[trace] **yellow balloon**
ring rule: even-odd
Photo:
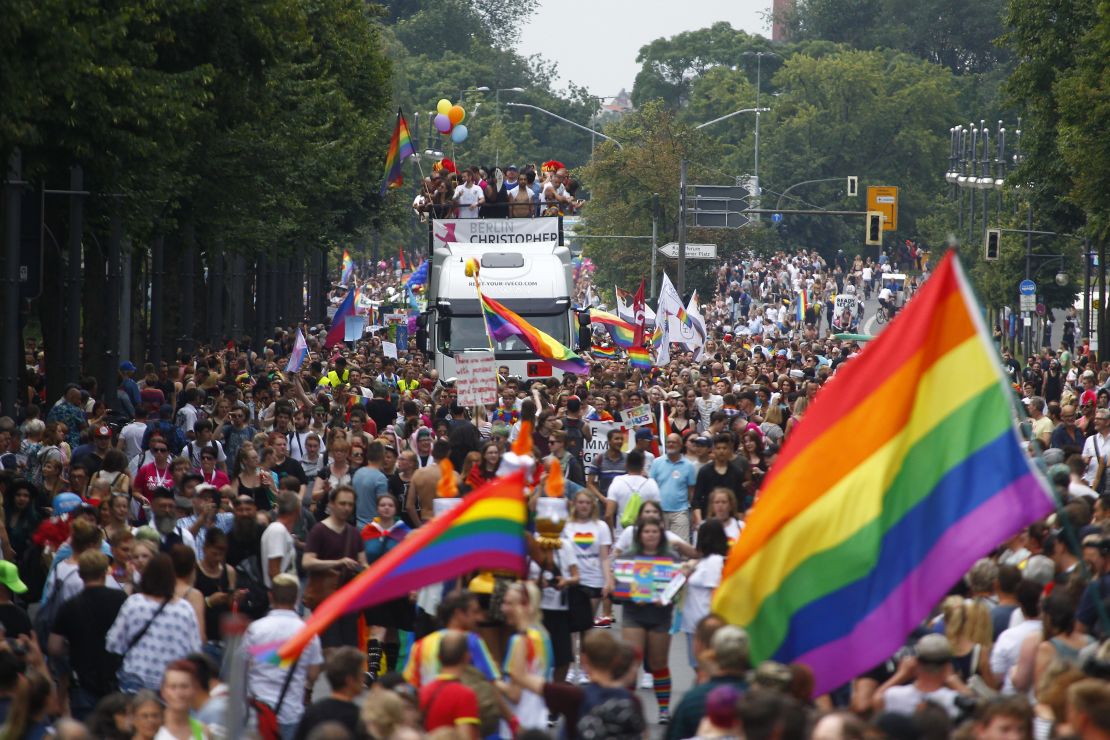
[[[449,119],[453,125],[457,125],[463,121],[465,117],[465,111],[461,105],[455,105],[450,107],[447,113]]]
[[[439,100],[437,104],[437,112],[441,114],[447,115],[452,107],[452,103],[448,99],[444,98]]]

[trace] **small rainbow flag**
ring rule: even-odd
[[[352,277],[354,266],[353,261],[348,250],[344,249],[341,266],[341,274],[340,283],[343,285],[347,285]]]
[[[542,331],[534,327],[504,305],[480,292],[481,305],[491,337],[499,342],[515,335],[520,337],[534,353],[553,366],[567,372],[582,375],[588,374],[590,368],[577,354]]]
[[[633,326],[616,315],[596,309],[590,309],[590,316],[591,323],[599,324],[605,327],[615,344],[626,350],[634,345],[635,330]]]
[[[842,366],[831,385],[816,399],[785,444],[748,517],[744,533],[730,552],[711,610],[749,631],[752,664],[770,660],[809,665],[816,677],[815,696],[827,692],[886,659],[975,562],[1016,531],[1053,511],[1051,493],[1022,447],[1013,422],[1012,397],[966,277],[953,253],[948,254],[901,315],[852,362]]]
[[[628,347],[627,352],[628,358],[631,366],[637,369],[644,370],[650,370],[652,366],[652,359],[649,350],[644,347]]]
[[[593,354],[600,357],[610,358],[615,358],[617,355],[616,347],[593,344],[591,348],[592,355]]]
[[[386,156],[384,178],[379,195],[384,196],[388,189],[403,186],[402,165],[405,159],[416,154],[405,119],[399,107],[395,127]]]
[[[283,664],[291,662],[309,642],[342,616],[407,594],[414,590],[476,570],[507,570],[522,576],[526,573],[527,540],[524,527],[527,517],[523,488],[524,470],[496,479],[467,495],[457,507],[412,532],[371,566],[321,603],[301,629],[278,648],[272,643],[252,647],[252,652],[261,659]]]
[[[799,327],[804,323],[806,314],[808,307],[808,298],[806,290],[804,288],[797,291],[798,295],[797,302],[797,320]]]

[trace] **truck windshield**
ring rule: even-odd
[[[482,349],[488,349],[489,345],[482,316],[462,316],[454,315],[445,324],[450,329],[442,335],[440,350],[449,354],[455,351]],[[546,333],[559,342],[570,347],[567,313],[551,315],[522,315],[528,323]],[[498,355],[512,356],[516,352],[521,356],[530,355],[531,351],[519,337],[512,336],[501,342],[495,342],[494,347]]]

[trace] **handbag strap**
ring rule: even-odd
[[[276,704],[273,711],[276,718],[279,714],[283,704],[293,676],[299,662],[301,656],[299,654],[290,667],[285,678]]]
[[[125,657],[142,639],[157,618],[172,599],[168,598],[163,601],[147,623],[143,627],[130,641],[126,649],[121,657]]]

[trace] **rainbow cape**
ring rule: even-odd
[[[380,191],[380,195],[384,196],[388,189],[403,186],[402,165],[405,159],[416,154],[406,122],[400,109],[398,109],[397,120],[387,153],[385,163],[385,174]]]
[[[730,622],[744,627],[750,635],[752,665],[770,659],[807,664],[816,676],[814,695],[824,694],[888,658],[979,557],[985,556],[1001,541],[1054,509],[1049,491],[1022,448],[1013,420],[1012,400],[991,341],[961,267],[951,252],[891,327],[842,368],[818,396],[778,457],[748,518],[744,533],[730,552],[711,608]]]
[[[325,340],[325,347],[330,348],[344,341],[345,331],[345,323],[347,316],[355,316],[356,295],[359,291],[357,287],[350,290],[337,309]]]
[[[523,576],[526,570],[527,543],[524,529],[527,517],[523,488],[524,472],[518,471],[508,476],[496,479],[467,495],[460,505],[412,532],[371,566],[321,603],[301,629],[279,647],[271,643],[250,648],[257,658],[289,664],[310,641],[342,616],[410,593],[425,586],[445,581],[475,570],[507,570]]]
[[[504,305],[480,292],[481,305],[488,329],[494,341],[501,342],[514,335],[519,336],[534,353],[553,366],[567,372],[583,375],[588,374],[589,370],[587,363],[571,350],[557,341],[549,335],[534,327]]]
[[[347,285],[353,273],[354,265],[348,250],[345,249],[343,253],[341,265],[341,274],[340,283],[343,285]]]

